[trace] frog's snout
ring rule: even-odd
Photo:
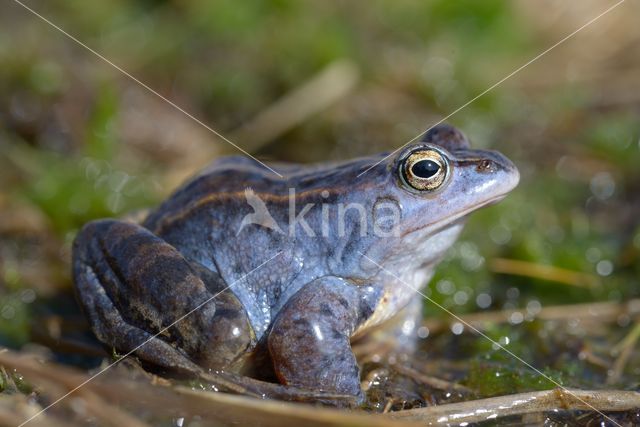
[[[518,185],[520,178],[520,174],[518,169],[512,161],[498,151],[483,151],[483,157],[477,162],[476,171],[479,173],[496,174],[496,180],[499,184],[501,188],[501,193],[505,194],[512,190]]]

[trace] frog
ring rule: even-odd
[[[95,335],[108,348],[165,371],[187,373],[226,373],[236,380],[254,378],[252,383],[363,400],[359,366],[351,346],[354,340],[386,324],[400,324],[409,349],[421,317],[422,290],[429,283],[439,262],[458,238],[470,213],[501,200],[519,184],[519,169],[505,156],[494,150],[472,149],[467,137],[452,125],[442,124],[431,128],[423,137],[397,150],[343,161],[313,164],[271,163],[268,169],[252,158],[239,156],[221,157],[185,183],[140,222],[109,218],[92,221],[83,226],[73,241],[72,260],[76,297]],[[256,366],[267,366],[272,375],[270,382],[256,377]],[[261,396],[274,387],[259,388]]]

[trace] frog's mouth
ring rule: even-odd
[[[495,205],[504,199],[508,195],[505,193],[486,200],[471,206],[470,207],[443,220],[428,224],[426,226],[410,229],[401,234],[402,239],[403,238],[416,233],[424,232],[424,230],[429,230],[425,237],[428,237],[439,233],[451,227],[462,225],[470,214],[479,209],[488,206]]]
[[[482,207],[495,205],[496,204],[500,202],[505,198],[506,198],[507,194],[503,194],[499,196],[498,196],[488,200],[488,201],[483,204],[481,204],[475,209],[478,209]]]
[[[478,210],[484,207],[491,206],[496,204],[503,200],[509,193],[504,193],[471,206],[457,214],[454,215],[452,221],[454,221],[458,218],[467,216],[473,212]]]

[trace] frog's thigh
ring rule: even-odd
[[[124,353],[130,352],[145,361],[154,365],[188,373],[196,373],[200,371],[199,367],[168,343],[139,328],[128,323],[121,316],[90,267],[84,265],[84,271],[75,273],[80,274],[81,280],[77,281],[77,290],[82,300],[82,304],[88,316],[92,329],[100,341],[108,344]]]
[[[188,263],[176,249],[141,226],[113,220],[102,220],[87,224],[75,239],[73,256],[74,276],[80,303],[88,315],[92,328],[101,340],[121,351],[131,351],[145,341],[142,337],[158,334],[158,353],[136,349],[136,354],[151,363],[167,366],[166,361],[171,361],[181,355],[203,366],[216,368],[227,367],[238,359],[252,343],[252,331],[244,308],[230,291],[217,292],[224,287],[219,276],[201,266]]]
[[[335,393],[356,395],[360,394],[359,368],[350,346],[350,337],[354,330],[372,314],[376,296],[372,292],[368,294],[353,284],[343,279],[325,276],[306,285],[292,297],[278,314],[268,338],[268,345],[277,376],[283,384],[292,385]]]

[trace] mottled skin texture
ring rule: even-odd
[[[280,383],[351,396],[360,396],[359,369],[350,346],[351,340],[402,311],[431,277],[434,267],[461,231],[463,218],[473,210],[500,199],[518,183],[518,171],[507,158],[493,151],[471,150],[463,134],[445,125],[434,128],[418,143],[410,144],[358,178],[359,174],[387,155],[383,154],[340,163],[313,165],[273,165],[286,179],[278,177],[249,158],[222,158],[179,189],[140,225],[116,220],[99,220],[86,225],[75,240],[73,253],[74,275],[79,300],[99,340],[121,352],[133,351],[143,361],[160,367],[189,372],[202,368],[246,372],[261,358],[269,360]],[[437,147],[449,163],[449,177],[437,191],[415,191],[400,180],[399,166],[409,153]],[[248,186],[261,198],[283,233],[251,223],[238,231],[244,217],[253,211],[244,195]],[[383,237],[372,229],[382,206],[394,206],[402,215],[396,234]],[[290,227],[290,190],[295,189],[294,218],[309,204],[315,204],[304,214],[305,223]],[[186,314],[186,317],[157,337],[151,337]],[[336,208],[358,203],[362,210]]]

